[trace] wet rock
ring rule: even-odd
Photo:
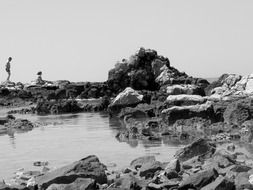
[[[107,182],[107,178],[105,172],[106,167],[102,164],[96,156],[89,156],[79,161],[75,162],[71,164],[55,170],[47,173],[35,179],[37,184],[43,188],[45,189],[51,185],[52,184],[68,184],[72,183],[78,178],[90,178],[96,180],[99,184],[103,184]]]
[[[189,189],[187,188],[199,189],[207,185],[215,180],[218,176],[218,174],[216,170],[214,169],[210,169],[208,170],[200,171],[200,172],[193,174],[184,179],[183,180],[180,184],[178,189],[180,190]]]
[[[148,162],[142,165],[140,169],[139,170],[139,174],[141,177],[145,177],[146,179],[148,178],[152,178],[157,170],[158,171],[159,171],[163,169],[163,166],[161,162],[157,161],[153,162]]]
[[[47,190],[94,190],[98,189],[98,185],[97,187],[95,180],[90,178],[77,178],[75,181],[69,184],[53,184],[48,187]]]
[[[155,156],[145,156],[137,158],[130,163],[130,167],[136,169],[142,167],[142,165],[149,163],[152,163],[156,161]]]
[[[209,142],[206,140],[202,138],[199,139],[195,141],[191,144],[181,149],[175,154],[175,158],[176,158],[181,161],[185,161],[190,159],[196,156],[205,154],[210,153],[214,153],[215,149],[216,149],[214,144]]]

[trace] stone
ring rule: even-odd
[[[225,177],[219,176],[216,180],[211,183],[207,185],[200,189],[203,190],[233,190],[235,189],[235,185],[234,182]]]
[[[240,126],[243,122],[250,119],[251,117],[251,107],[253,103],[253,100],[251,99],[243,99],[232,103],[228,105],[223,115],[225,123],[232,124]]]
[[[208,170],[204,170],[197,173],[191,175],[184,179],[183,180],[179,185],[178,190],[182,190],[190,188],[196,189],[200,189],[205,186],[214,181],[218,176],[218,174],[216,170],[214,169],[210,169]]]
[[[94,190],[98,189],[98,185],[97,187],[95,180],[90,178],[77,178],[75,181],[69,184],[53,184],[48,187],[47,190]]]
[[[189,119],[193,117],[197,117],[205,119],[215,120],[215,117],[213,108],[212,103],[208,101],[207,103],[201,104],[186,106],[175,106],[162,110],[162,113],[161,113],[164,120],[170,125],[171,125],[180,119]]]
[[[180,94],[178,95],[169,95],[166,100],[166,104],[169,105],[183,106],[199,104],[203,104],[206,100],[205,98],[199,95],[192,95],[184,94]]]
[[[45,189],[51,185],[52,184],[68,184],[72,183],[78,178],[90,178],[96,180],[99,184],[103,184],[107,182],[107,177],[105,173],[106,168],[99,160],[96,156],[92,155],[66,166],[60,168],[50,172],[48,172],[41,176],[35,178],[36,184],[41,187]]]
[[[185,161],[190,159],[196,156],[197,156],[209,153],[213,154],[216,149],[215,145],[202,138],[200,138],[189,145],[183,148],[176,152],[175,157],[176,158],[180,161]]]
[[[130,174],[127,174],[115,180],[115,182],[111,185],[110,186],[110,187],[124,190],[132,190],[136,189],[137,190],[141,190],[142,188],[147,186],[146,182],[137,178],[134,176]]]
[[[150,162],[143,164],[139,170],[139,174],[141,177],[145,177],[146,179],[149,178],[153,178],[153,177],[155,173],[155,172],[159,171],[163,169],[163,166],[161,162],[157,161],[153,162]]]
[[[253,185],[249,182],[249,176],[251,175],[245,172],[242,172],[237,175],[236,176],[234,180],[236,188],[236,190],[242,190],[249,189],[249,190],[253,189]]]
[[[142,165],[146,164],[147,163],[152,163],[156,161],[155,156],[142,156],[144,157],[140,157],[135,159],[130,163],[130,167],[136,169],[142,167]]]
[[[134,90],[130,87],[127,87],[124,91],[118,94],[117,96],[112,102],[110,106],[112,107],[115,106],[121,106],[134,105],[139,103],[142,102],[143,97],[144,96],[138,93],[138,92]]]
[[[182,94],[193,95],[203,95],[205,94],[203,90],[203,89],[196,85],[184,84],[179,84],[181,85],[177,85],[167,86],[166,91],[167,95],[178,95]]]
[[[179,160],[177,159],[172,159],[167,165],[165,168],[165,171],[176,171],[177,173],[180,172],[181,168],[181,165]]]

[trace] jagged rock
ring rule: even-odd
[[[47,190],[94,190],[99,189],[94,179],[86,178],[77,178],[75,181],[69,184],[53,184],[48,187]]]
[[[51,172],[49,172],[43,175],[36,178],[36,184],[44,189],[48,187],[52,184],[68,184],[72,183],[78,178],[90,178],[96,180],[99,184],[103,184],[107,182],[107,178],[105,172],[106,167],[102,164],[96,156],[89,156],[81,160],[55,170]]]
[[[169,105],[183,106],[188,105],[202,104],[207,100],[203,97],[198,95],[193,95],[181,94],[179,95],[172,95],[168,96],[166,100],[166,104]]]
[[[205,186],[214,181],[218,176],[218,174],[216,170],[214,169],[210,169],[208,170],[204,170],[197,173],[191,175],[184,179],[183,180],[180,184],[178,189],[181,190],[187,189],[190,188],[196,189],[200,189]]]
[[[183,148],[176,152],[175,157],[176,158],[181,161],[185,161],[190,159],[196,156],[205,154],[210,153],[214,153],[215,149],[215,145],[202,138],[200,138],[189,145]]]
[[[192,105],[188,106],[175,106],[165,109],[162,111],[162,115],[163,119],[169,123],[170,125],[176,122],[177,120],[182,119],[188,119],[194,117],[199,117],[201,118],[215,120],[215,117],[212,104],[211,102],[207,102],[203,104]]]

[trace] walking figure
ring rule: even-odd
[[[10,68],[10,62],[12,61],[12,57],[10,57],[9,56],[8,61],[6,64],[6,72],[8,73],[7,82],[8,80],[9,82],[11,73]]]

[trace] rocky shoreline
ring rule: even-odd
[[[0,107],[9,108],[31,105],[35,105],[34,107],[19,109],[13,109],[7,113],[12,114],[37,114],[41,115],[69,113],[106,111],[112,117],[119,117],[126,129],[117,133],[116,138],[120,141],[127,142],[133,139],[161,140],[165,136],[193,142],[181,150],[175,156],[175,160],[168,160],[168,164],[156,161],[154,157],[147,157],[139,158],[131,163],[129,167],[119,172],[109,172],[96,156],[90,156],[65,167],[52,171],[30,176],[29,182],[20,187],[11,187],[5,184],[0,189],[24,189],[28,188],[33,189],[85,189],[183,189],[253,189],[253,163],[251,158],[244,154],[236,151],[236,143],[252,144],[253,138],[253,75],[243,76],[232,74],[224,74],[216,81],[210,84],[204,79],[191,77],[171,66],[169,59],[159,55],[153,50],[141,48],[136,54],[119,62],[109,72],[107,81],[94,83],[86,82],[75,83],[67,81],[61,81],[49,82],[43,85],[35,84],[10,83],[0,87]],[[27,121],[20,121],[9,115],[0,120],[2,133],[11,128],[15,130],[30,130],[35,126]]]

